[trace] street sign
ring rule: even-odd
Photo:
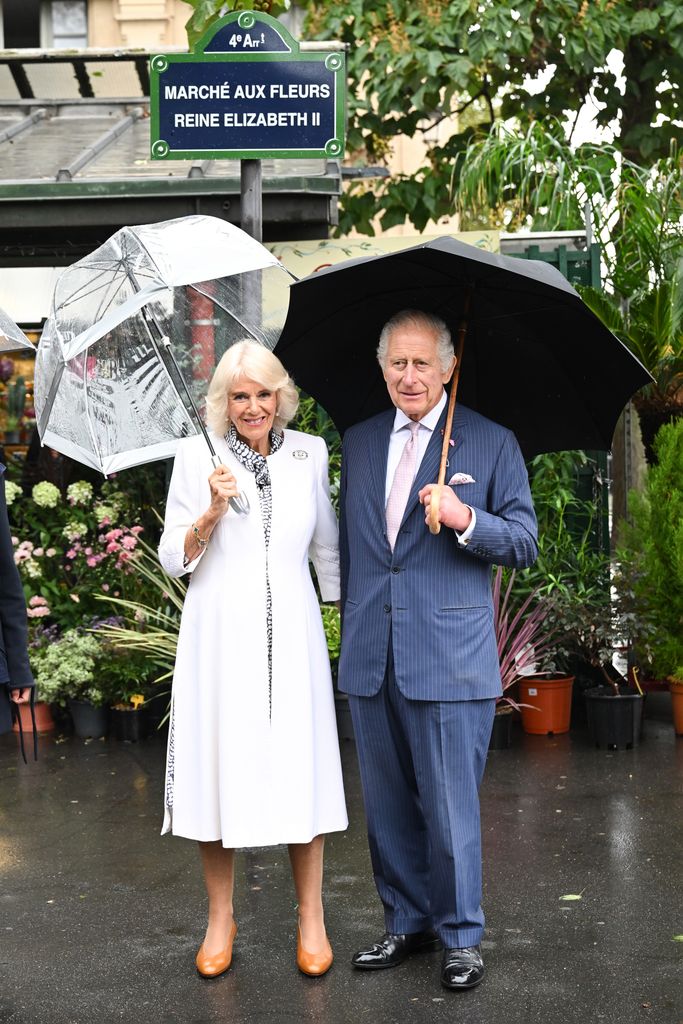
[[[341,158],[344,149],[345,63],[343,52],[304,50],[282,25],[267,14],[246,11],[231,13],[213,24],[191,53],[157,54],[150,61],[151,158],[156,159],[253,159],[302,157]]]

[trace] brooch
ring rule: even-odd
[[[294,450],[292,454],[295,459],[303,460],[308,458],[308,453],[303,450]]]

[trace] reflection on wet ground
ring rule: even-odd
[[[5,1024],[105,1024],[111,1021],[196,1024],[219,1021],[237,1024],[441,1022],[535,1024],[587,1022],[679,1024],[683,1019],[682,943],[673,940],[682,934],[683,739],[676,740],[664,705],[649,712],[640,747],[613,753],[592,749],[582,726],[561,737],[531,737],[516,730],[511,750],[491,752],[482,795],[487,927],[484,949],[488,973],[484,983],[471,993],[450,993],[439,986],[439,954],[413,958],[395,970],[364,974],[353,971],[348,961],[358,945],[381,934],[383,923],[370,872],[353,743],[342,742],[350,819],[349,831],[328,837],[326,863],[326,914],[336,961],[324,979],[304,978],[295,967],[295,903],[285,848],[244,852],[238,858],[235,909],[240,928],[232,970],[220,979],[204,982],[194,971],[193,958],[203,933],[205,904],[196,850],[193,843],[160,835],[164,747],[158,738],[138,744],[44,736],[38,764],[19,764],[13,736],[0,737],[0,1020]]]

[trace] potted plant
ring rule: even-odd
[[[655,438],[656,462],[648,468],[642,495],[632,491],[629,497],[630,522],[621,524],[617,553],[618,569],[615,580],[623,629],[642,674],[668,681],[674,703],[678,704],[683,676],[683,468],[683,418],[679,418],[660,428]],[[675,730],[683,732],[680,720]]]
[[[149,678],[150,667],[144,653],[139,650],[124,650],[109,642],[106,646],[107,655],[104,670],[110,695],[110,719],[112,735],[119,740],[135,742],[146,737],[148,729],[148,720],[146,702],[151,693]]]
[[[538,520],[539,550],[537,560],[532,567],[519,573],[515,587],[517,602],[533,591],[545,602],[544,628],[552,637],[537,659],[537,672],[519,682],[520,698],[526,706],[521,710],[524,731],[536,734],[555,734],[567,732],[570,727],[574,686],[577,673],[592,686],[595,682],[594,669],[584,661],[577,631],[582,617],[600,619],[609,600],[609,554],[604,550],[603,515],[604,486],[598,467],[582,452],[560,452],[537,456],[531,463],[531,488]]]
[[[70,629],[53,641],[30,650],[31,665],[38,688],[38,694],[52,703],[69,708],[76,734],[84,738],[107,735],[106,695],[96,681],[99,677],[102,653],[101,645],[95,637],[79,629]]]
[[[546,602],[538,599],[538,590],[532,591],[514,612],[512,608],[516,570],[510,571],[505,584],[505,571],[498,565],[493,580],[493,605],[495,629],[503,693],[497,700],[493,726],[489,749],[507,749],[511,741],[512,711],[517,710],[523,713],[525,708],[531,706],[521,704],[512,697],[512,687],[536,670],[539,659],[545,656],[552,643],[552,635],[546,628]]]

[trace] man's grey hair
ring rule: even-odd
[[[386,369],[388,348],[391,335],[395,330],[406,327],[411,327],[428,330],[436,335],[437,345],[437,351],[442,373],[446,373],[452,367],[454,356],[454,349],[449,328],[440,317],[420,310],[406,309],[395,314],[386,322],[381,332],[377,352],[377,357],[382,370]]]

